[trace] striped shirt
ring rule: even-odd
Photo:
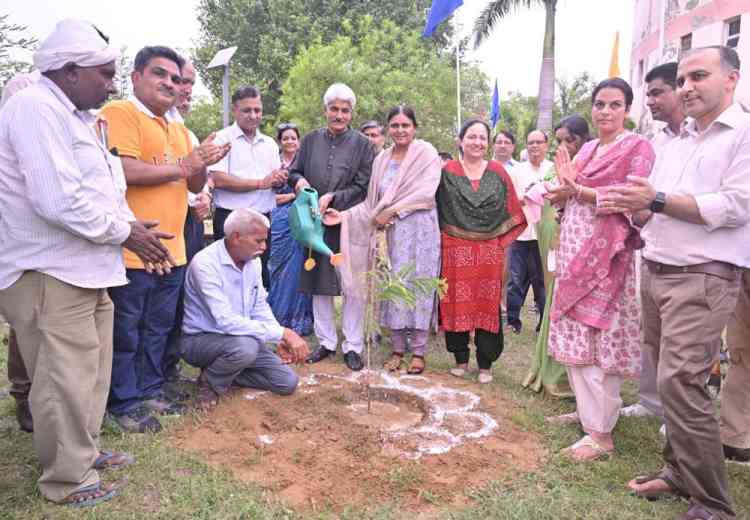
[[[0,111],[0,281],[0,290],[9,287],[27,270],[42,272],[69,284],[85,288],[103,288],[126,284],[121,244],[129,237],[131,227],[129,222],[135,219],[125,200],[126,184],[120,160],[108,153],[94,131],[95,118],[87,112],[77,110],[68,97],[49,79],[42,77],[38,82],[15,95]]]

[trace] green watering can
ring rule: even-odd
[[[340,253],[336,254],[327,246],[323,239],[324,233],[322,218],[319,210],[318,195],[316,190],[306,186],[298,192],[296,198],[289,211],[289,220],[292,237],[309,250],[308,258],[304,264],[305,270],[310,271],[315,267],[315,261],[312,257],[312,250],[330,257],[331,265],[338,265],[343,258]]]

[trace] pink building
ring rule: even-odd
[[[746,106],[750,107],[750,0],[634,0],[633,42],[631,54],[630,81],[635,93],[635,98],[631,112],[632,119],[637,122],[640,129],[647,133],[651,126],[650,112],[645,109],[645,87],[644,78],[650,69],[659,64],[677,60],[682,50],[711,45],[727,45],[736,48],[741,60],[741,77],[736,96]]]

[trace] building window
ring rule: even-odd
[[[725,22],[726,32],[726,46],[733,48],[737,48],[740,36],[741,19],[738,15],[737,17],[730,19]]]
[[[680,42],[680,54],[681,54],[691,49],[692,45],[692,33],[689,33],[681,37]]]

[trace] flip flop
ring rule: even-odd
[[[416,355],[412,355],[411,361],[409,366],[407,370],[407,374],[412,375],[418,375],[423,373],[426,367],[426,364],[423,356]]]
[[[110,469],[118,469],[129,465],[135,462],[134,457],[127,453],[121,452],[111,452],[102,450],[92,466],[95,469],[99,471]]]
[[[610,457],[614,454],[614,450],[608,450],[604,448],[599,444],[589,435],[585,435],[574,444],[563,450],[563,453],[572,457],[576,460],[583,462],[584,461],[592,461]],[[574,456],[576,449],[585,448],[589,448],[594,452],[594,456],[590,458],[578,458]]]
[[[59,504],[77,508],[86,507],[90,507],[100,503],[111,499],[118,494],[120,488],[123,487],[124,483],[118,482],[107,484],[98,481],[98,483],[83,487],[69,495],[59,502]]]

